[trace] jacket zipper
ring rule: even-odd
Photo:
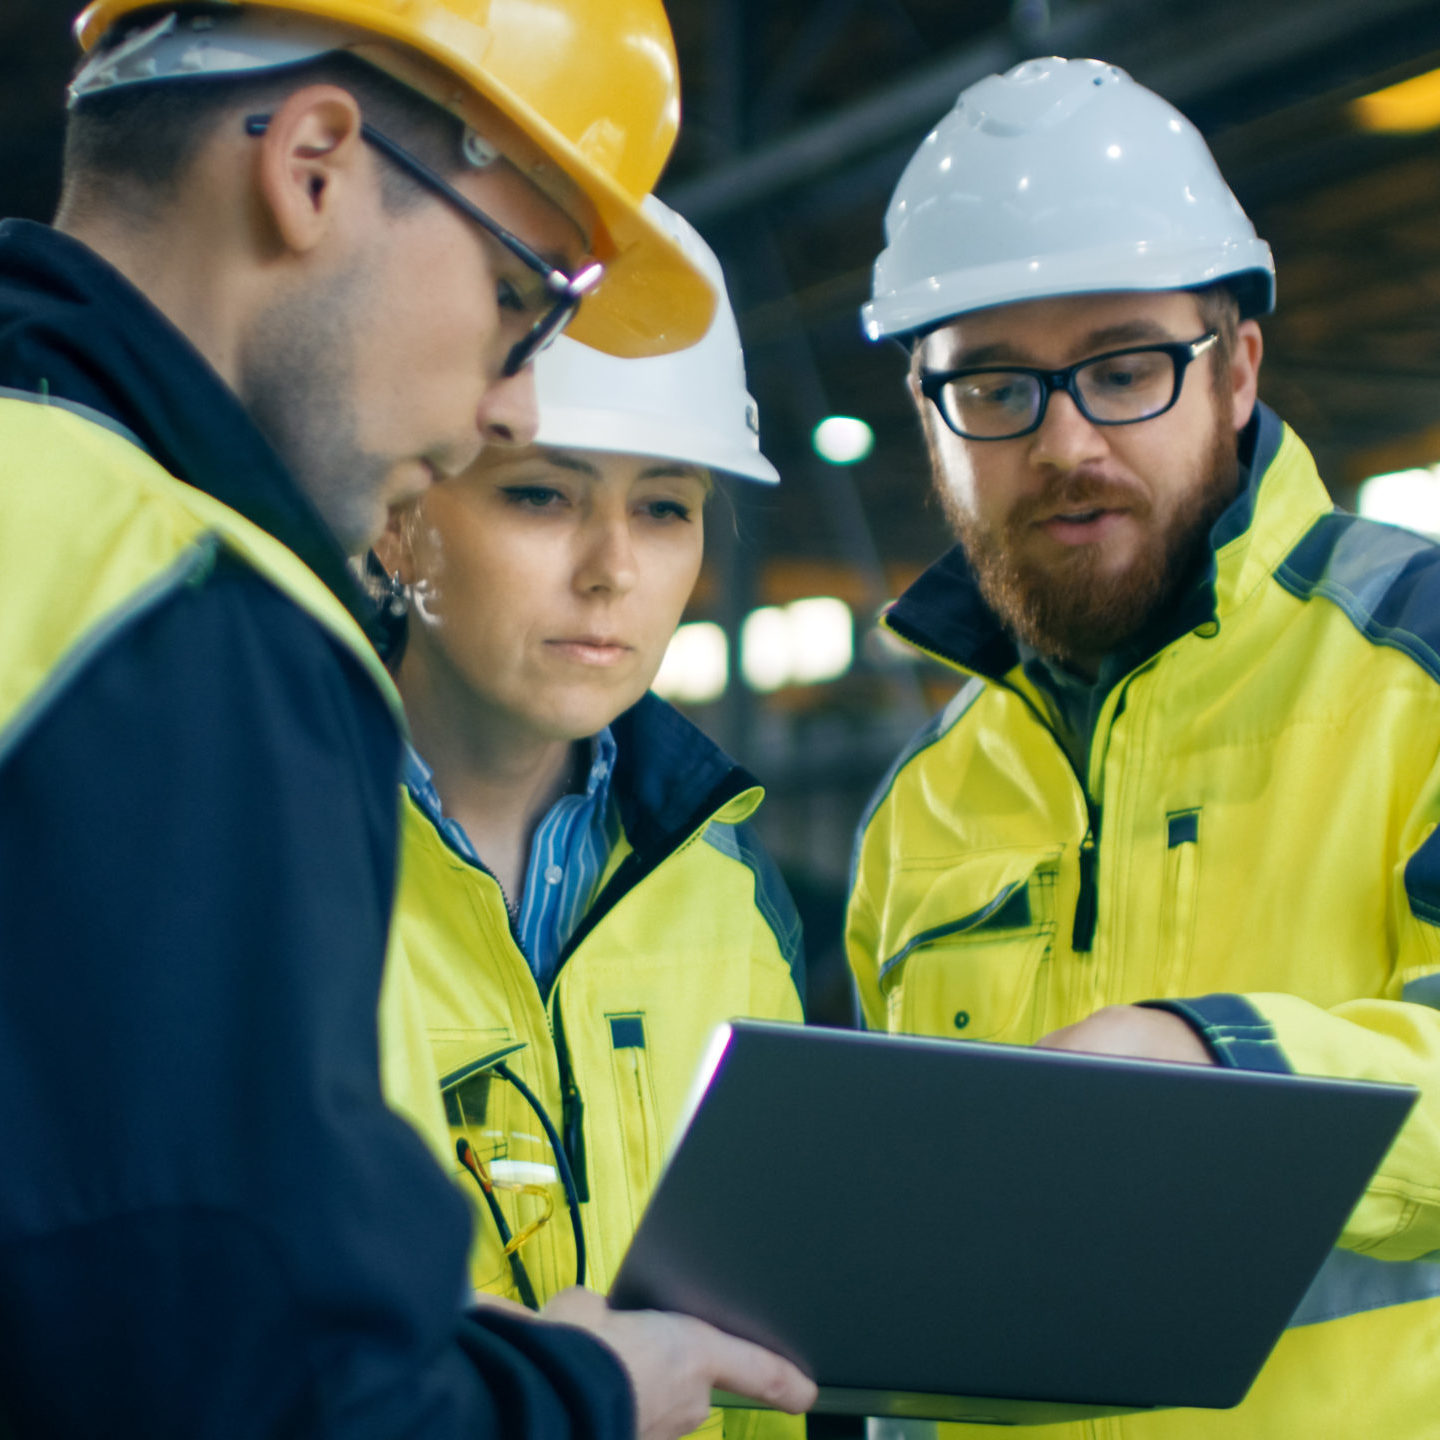
[[[559,999],[559,982],[564,968],[599,920],[658,865],[687,847],[732,796],[713,794],[686,838],[647,864],[636,851],[625,857],[562,950],[545,1001],[558,1064],[562,1099],[561,1136],[581,1203],[589,1201],[588,1177],[583,1126],[584,1104],[571,1067]]]
[[[1077,953],[1087,953],[1092,950],[1098,918],[1098,884],[1097,877],[1098,845],[1100,837],[1101,813],[1100,807],[1092,802],[1086,793],[1088,828],[1079,850],[1079,889],[1072,932],[1072,949]]]
[[[548,1011],[558,1064],[562,1103],[560,1135],[572,1173],[578,1199],[583,1203],[589,1202],[588,1173],[586,1162],[583,1123],[584,1104],[573,1077],[558,999],[558,987],[552,986],[551,999]]]

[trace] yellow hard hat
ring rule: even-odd
[[[233,0],[234,8],[295,13],[358,31],[413,52],[440,66],[507,120],[534,150],[539,164],[505,153],[548,194],[557,192],[544,173],[551,165],[582,195],[595,221],[590,247],[606,268],[605,279],[585,300],[567,333],[594,348],[625,358],[667,353],[695,344],[709,328],[716,302],[710,283],[672,238],[645,214],[640,202],[653,189],[673,146],[679,123],[679,80],[673,38],[660,0],[252,0]],[[91,51],[113,25],[134,11],[161,11],[155,0],[93,0],[74,23],[81,49]],[[432,98],[474,124],[466,92],[440,95],[421,85]],[[381,66],[410,81],[410,74],[381,59]],[[361,45],[345,45],[368,60],[378,58]]]

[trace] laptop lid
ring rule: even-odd
[[[1231,1407],[1244,1397],[1416,1098],[1409,1087],[1127,1060],[1011,1046],[736,1021],[717,1030],[686,1122],[611,1290],[612,1304],[687,1312],[792,1358],[822,1386],[819,1409],[1024,1424],[1166,1406]]]

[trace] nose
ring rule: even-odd
[[[629,592],[637,581],[637,556],[627,515],[595,514],[580,531],[581,551],[575,574],[575,586],[583,594],[594,597],[603,595],[617,597]]]
[[[1063,390],[1056,390],[1050,394],[1044,417],[1038,429],[1031,434],[1029,451],[1031,462],[1036,467],[1068,472],[1102,459],[1109,453],[1103,429],[1095,425],[1084,416],[1069,393]]]
[[[532,443],[538,431],[539,420],[534,381],[533,370],[527,366],[514,375],[497,378],[484,393],[477,412],[477,426],[485,446],[523,447]]]

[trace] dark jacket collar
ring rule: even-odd
[[[183,334],[115,269],[77,240],[33,221],[0,222],[0,387],[85,409],[127,430],[170,474],[219,500],[280,540],[311,568],[364,625],[373,609],[352,577],[337,541],[230,389]]]
[[[635,850],[658,858],[688,838],[703,822],[734,797],[758,785],[758,781],[668,703],[649,692],[611,725],[617,748],[615,789],[627,837]]]
[[[1021,663],[1017,645],[982,598],[972,570],[962,548],[956,545],[931,567],[895,602],[884,619],[887,626],[902,638],[942,660],[989,678],[1000,679]],[[1181,635],[1215,618],[1216,551],[1251,528],[1259,484],[1279,448],[1283,429],[1280,419],[1266,406],[1258,402],[1250,421],[1240,433],[1241,484],[1239,492],[1212,527],[1208,549],[1192,580],[1182,587],[1178,601],[1157,619],[1135,643],[1140,654],[1152,655]]]
[[[572,953],[612,908],[728,802],[759,783],[666,702],[649,692],[611,725],[618,749],[613,788],[631,851],[609,879],[567,942],[561,958]]]

